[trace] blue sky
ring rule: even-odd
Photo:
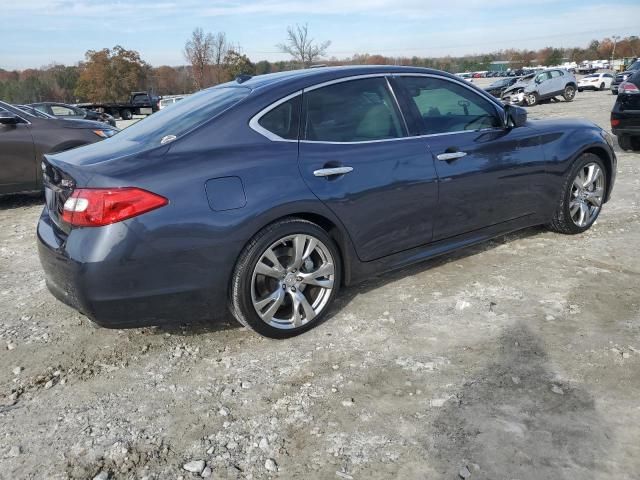
[[[465,0],[264,0],[0,0],[0,21],[3,40],[0,44],[0,68],[19,69],[57,63],[74,64],[82,59],[86,50],[120,45],[140,52],[143,58],[154,66],[185,64],[182,52],[185,41],[196,26],[212,32],[222,31],[254,61],[262,59],[275,60],[287,58],[277,52],[275,45],[284,40],[287,25],[307,22],[314,39],[332,41],[329,56],[345,57],[358,53],[430,56],[458,55],[491,51],[503,48],[538,48],[546,46],[585,46],[590,39],[614,35],[639,35],[640,1],[566,0]]]

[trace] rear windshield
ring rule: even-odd
[[[165,136],[172,135],[179,137],[218,115],[247,96],[251,90],[245,87],[223,87],[204,90],[188,97],[166,109],[162,109],[118,133],[118,138],[136,141],[147,141],[159,143]]]

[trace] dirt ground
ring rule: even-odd
[[[196,479],[201,475],[185,470],[184,465],[211,478],[437,479],[636,479],[640,477],[640,193],[640,154],[619,152],[617,185],[594,228],[580,236],[561,236],[536,227],[344,290],[328,322],[300,337],[285,341],[266,340],[238,326],[232,319],[214,324],[118,331],[95,328],[88,320],[55,300],[46,289],[36,253],[34,228],[42,206],[39,198],[19,197],[0,199],[0,478],[5,479]],[[609,92],[584,92],[572,103],[545,104],[530,109],[530,117],[586,117],[606,128],[614,98]]]

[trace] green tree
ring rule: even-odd
[[[251,62],[247,56],[234,50],[229,50],[224,59],[224,63],[227,73],[232,79],[244,74],[247,75],[255,75],[256,71],[255,65]]]
[[[98,51],[90,50],[85,53],[85,62],[81,64],[76,91],[77,96],[90,101],[108,101],[113,102],[126,100],[132,91],[145,90],[148,82],[148,77],[151,69],[149,65],[141,59],[140,54],[134,50],[127,50],[120,46],[116,46],[112,49],[103,49]]]

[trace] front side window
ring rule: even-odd
[[[314,141],[343,142],[363,142],[399,138],[403,136],[401,116],[389,91],[386,79],[381,76],[367,79],[347,81],[312,90],[304,93],[305,111],[303,139]]]
[[[52,113],[56,116],[74,116],[75,112],[70,108],[62,106],[56,105],[52,105],[51,107]]]
[[[436,134],[501,127],[501,123],[493,103],[467,88],[452,81],[429,77],[400,77],[398,80],[410,97],[415,105],[422,120],[422,128],[419,134],[424,135]]]
[[[301,96],[299,95],[275,107],[262,116],[258,122],[261,127],[275,135],[283,139],[293,140],[297,140],[299,127],[301,102]]]
[[[535,81],[537,83],[541,83],[549,79],[550,77],[550,73],[548,72],[544,72],[537,75]]]

